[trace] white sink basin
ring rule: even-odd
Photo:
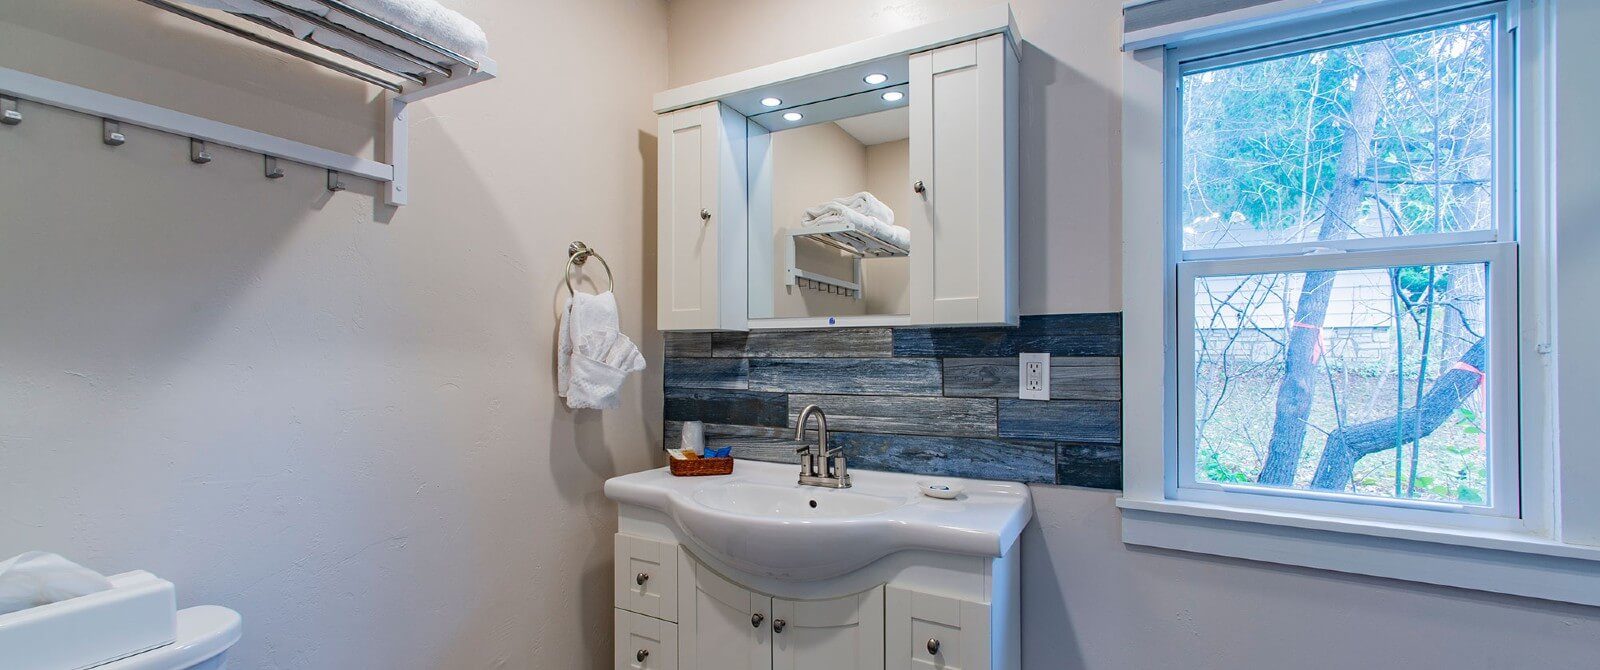
[[[693,502],[720,511],[758,517],[804,519],[852,517],[872,515],[907,504],[909,499],[904,495],[888,496],[864,494],[847,490],[835,490],[793,485],[776,485],[736,479],[720,485],[703,487],[692,495]]]
[[[1016,483],[937,478],[964,485],[966,491],[954,501],[921,496],[917,482],[930,477],[892,473],[852,470],[853,488],[838,490],[796,484],[799,465],[738,460],[733,475],[706,477],[674,477],[664,468],[612,478],[605,483],[606,496],[620,503],[635,505],[666,513],[694,545],[729,566],[755,574],[787,580],[823,579],[852,572],[894,552],[915,549],[998,558],[1014,542],[1031,515],[1031,497],[1025,485]]]

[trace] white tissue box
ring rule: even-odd
[[[176,605],[174,584],[143,571],[133,571],[109,577],[112,589],[50,604],[0,615],[0,657],[6,670],[83,670],[172,643],[176,640]]]

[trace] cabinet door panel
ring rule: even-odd
[[[867,592],[830,600],[816,601],[773,600],[774,631],[773,636],[774,670],[881,670],[884,666],[884,595],[882,586]]]
[[[618,670],[675,670],[679,667],[678,648],[678,629],[674,624],[617,608],[614,620],[615,641],[614,650],[614,667]]]
[[[887,662],[888,668],[916,670],[989,670],[991,666],[989,606],[982,604],[889,587],[886,596]]]
[[[678,550],[675,544],[660,542],[618,533],[615,537],[614,578],[615,607],[669,621],[677,621],[677,600],[678,596],[676,559]]]
[[[680,661],[683,667],[699,670],[772,670],[771,630],[772,599],[743,588],[717,575],[689,557],[679,548]]]
[[[659,269],[658,304],[661,327],[666,330],[711,328],[715,322],[718,241],[715,228],[700,213],[714,206],[718,181],[717,137],[719,121],[714,103],[661,115],[660,122],[658,169],[658,255]]]
[[[919,324],[1015,323],[1017,318],[1016,214],[1016,66],[1014,52],[1005,36],[997,35],[913,55],[910,60],[911,88],[911,179],[923,183],[922,214],[912,231],[917,250],[911,255],[913,284],[912,321]]]

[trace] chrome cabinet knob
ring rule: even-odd
[[[649,651],[646,649],[641,649],[636,652],[636,661],[643,662],[649,655]]]
[[[703,221],[707,221],[711,218],[711,214],[708,209],[702,208],[700,211],[700,217]]]
[[[923,194],[926,192],[926,188],[922,180],[919,180],[913,183],[913,191],[918,194]]]
[[[930,655],[937,655],[942,645],[940,641],[936,638],[931,638],[927,641],[926,648]]]
[[[774,633],[782,633],[786,625],[786,621],[782,619],[774,619],[773,624],[773,629]]]
[[[751,623],[753,627],[759,627],[764,620],[764,615],[757,613],[753,613],[751,619]]]
[[[637,585],[642,586],[648,581],[650,577],[649,573],[645,572],[639,572],[636,576],[635,580]]]

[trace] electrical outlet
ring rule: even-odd
[[[1046,353],[1021,353],[1019,357],[1019,399],[1050,400],[1050,355]]]

